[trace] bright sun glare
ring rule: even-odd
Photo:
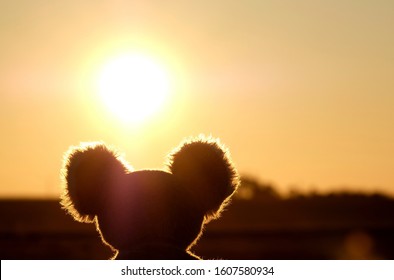
[[[164,102],[169,92],[170,88],[169,78],[167,73],[163,67],[147,56],[140,54],[122,54],[108,61],[103,67],[98,77],[98,87],[99,93],[107,107],[123,121],[137,123],[156,112]]]

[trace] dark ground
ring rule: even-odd
[[[253,199],[235,199],[221,219],[214,221],[208,225],[204,234],[194,249],[195,253],[207,259],[394,259],[394,200],[380,195],[369,196],[360,194],[344,194],[297,196],[285,199],[278,196],[272,190],[262,188],[257,190]],[[113,253],[102,244],[93,224],[82,224],[75,222],[61,210],[57,200],[0,200],[0,259],[109,259]]]

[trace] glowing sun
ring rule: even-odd
[[[99,73],[98,80],[98,91],[106,106],[123,121],[130,122],[140,122],[145,118],[159,110],[168,95],[170,88],[169,76],[163,67],[147,56],[140,54],[122,54],[110,60],[104,65]]]

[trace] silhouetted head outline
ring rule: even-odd
[[[65,155],[62,171],[63,189],[61,204],[77,221],[90,223],[94,222],[104,242],[119,252],[117,258],[154,259],[181,259],[196,258],[189,250],[199,238],[203,228],[210,220],[218,218],[239,185],[239,177],[230,157],[228,149],[216,138],[200,136],[185,140],[168,155],[165,170],[134,170],[117,151],[101,142],[85,143],[70,148]]]

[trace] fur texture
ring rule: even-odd
[[[189,139],[185,141],[169,155],[168,163],[167,164],[170,171],[181,183],[181,185],[191,193],[192,197],[205,213],[207,219],[217,218],[225,205],[227,204],[227,200],[238,187],[239,181],[237,172],[230,158],[228,149],[216,139],[203,137]]]
[[[228,150],[217,139],[201,137],[186,140],[169,154],[167,161],[167,171],[157,170],[145,170],[133,171],[130,165],[116,152],[102,143],[89,143],[70,148],[65,155],[62,173],[63,184],[62,205],[78,222],[95,222],[104,242],[119,252],[118,258],[171,259],[181,259],[196,258],[189,251],[201,235],[204,225],[213,219],[218,217],[239,184],[238,174],[230,158]]]

